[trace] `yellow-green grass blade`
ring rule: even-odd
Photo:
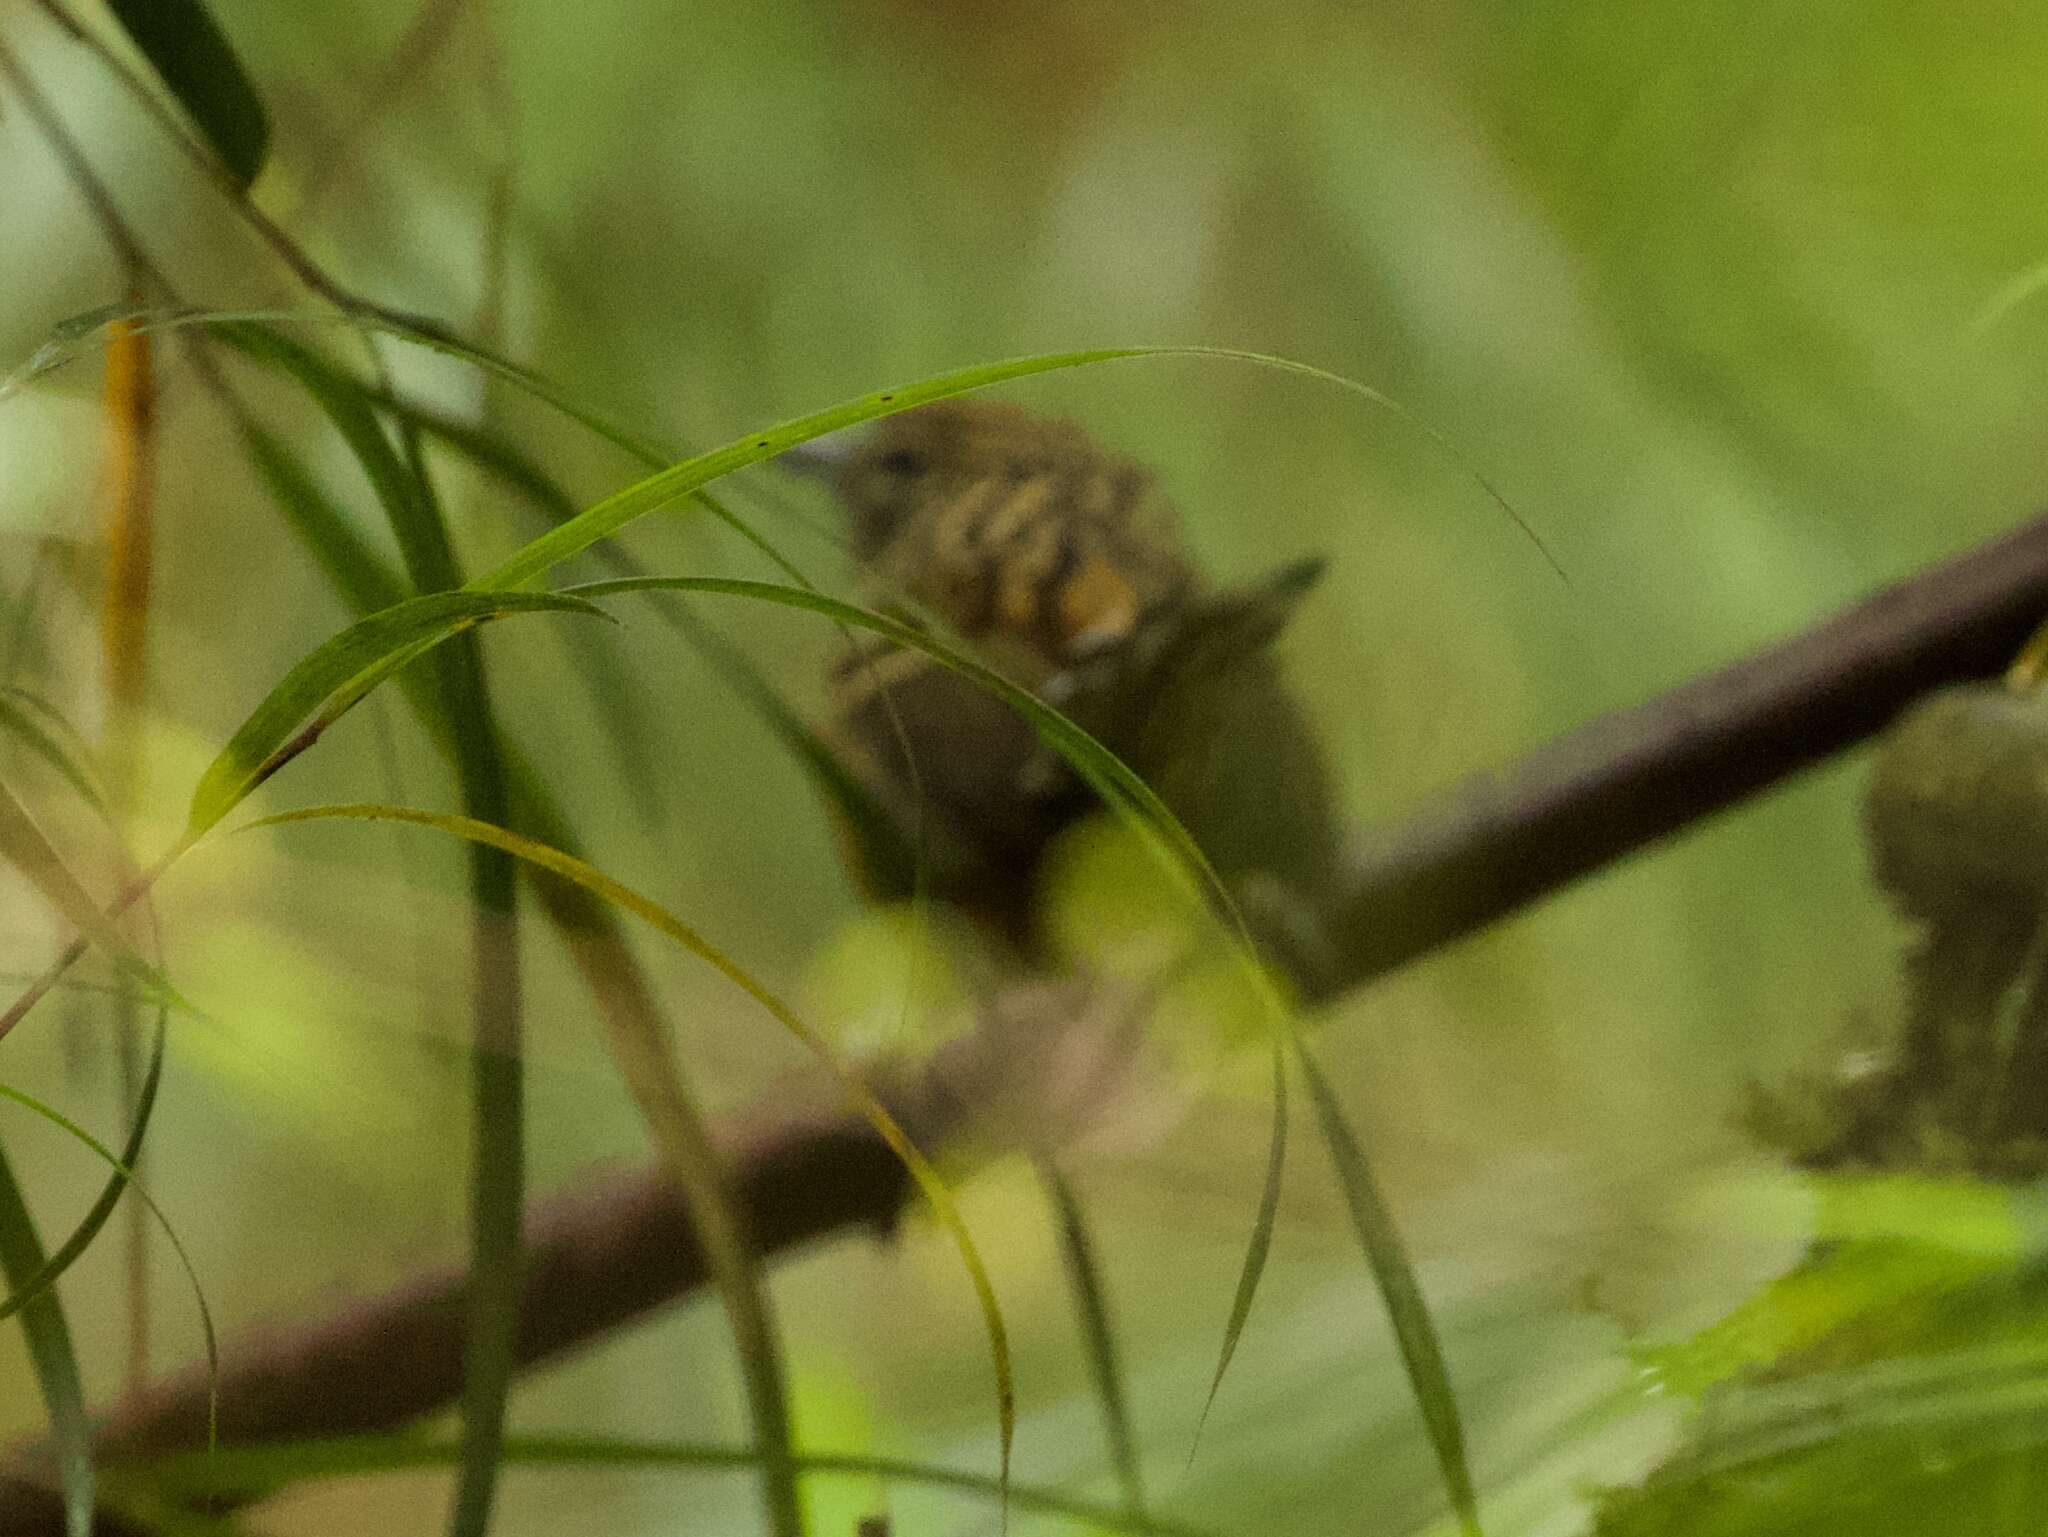
[[[911,1172],[961,1253],[980,1302],[995,1358],[1005,1470],[1014,1423],[1014,1393],[1006,1334],[986,1269],[942,1178],[872,1091],[787,1004],[671,911],[575,857],[508,830],[455,815],[385,805],[359,804],[310,808],[273,814],[247,824],[255,828],[333,818],[410,823],[494,847],[587,889],[607,903],[631,913],[708,964],[749,995],[829,1067],[852,1100]],[[630,1055],[621,1063],[635,1092],[648,1094],[650,1120],[678,1175],[689,1176],[686,1192],[725,1211],[704,1235],[716,1271],[720,1229],[730,1247],[726,1260],[737,1272],[720,1278],[737,1292],[759,1291],[757,1266],[740,1223],[718,1192],[720,1178],[707,1131],[675,1081],[673,1060],[663,1040],[646,1038],[620,1043]],[[772,1387],[781,1401],[779,1361],[764,1300],[748,1313],[748,1325],[760,1334],[741,1354],[748,1372],[769,1371],[775,1380],[751,1383],[760,1392]],[[789,1447],[786,1404],[781,1410],[785,1454]]]
[[[185,840],[194,842],[267,778],[400,666],[461,630],[514,613],[543,611],[599,613],[586,601],[549,594],[443,592],[407,600],[353,623],[302,659],[261,702],[205,772],[194,791]]]

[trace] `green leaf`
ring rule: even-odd
[[[446,592],[410,599],[355,622],[302,659],[258,706],[202,776],[194,793],[185,840],[196,841],[288,759],[306,746],[401,664],[465,628],[514,613],[549,611],[602,614],[586,601],[557,594]]]
[[[662,1034],[614,1031],[611,1048],[648,1124],[667,1167],[682,1189],[726,1301],[752,1402],[773,1520],[779,1533],[802,1530],[786,1389],[767,1296],[751,1240],[725,1189],[722,1169],[705,1122],[681,1084],[670,1044]],[[672,912],[575,857],[517,833],[470,818],[392,806],[352,804],[275,813],[247,824],[259,828],[333,817],[423,825],[512,855],[593,892],[606,903],[632,913],[736,983],[816,1054],[837,1075],[851,1099],[905,1163],[955,1240],[982,1303],[996,1364],[1006,1455],[1015,1410],[1006,1336],[985,1269],[942,1179],[869,1089],[785,1003]]]
[[[24,1304],[20,1312],[51,1417],[66,1488],[68,1531],[85,1537],[91,1532],[92,1478],[90,1428],[65,1325],[55,1291],[47,1288]],[[192,1290],[203,1330],[208,1382],[207,1457],[214,1452],[219,1345],[209,1305],[183,1243],[147,1190],[134,1180],[133,1168],[72,1120],[31,1095],[0,1082],[0,1097],[18,1104],[57,1126],[112,1168],[126,1189],[132,1187],[164,1232]],[[48,1263],[4,1155],[0,1152],[0,1263],[14,1292],[27,1291]],[[78,1500],[79,1480],[83,1481],[83,1505]]]
[[[199,0],[107,0],[110,11],[196,125],[217,156],[244,189],[251,184],[263,165],[271,131],[263,105],[227,40]]]
[[[129,1182],[126,1170],[133,1167],[140,1154],[152,1114],[161,1075],[167,1033],[165,1004],[159,999],[159,1013],[153,1037],[150,1056],[131,1121],[129,1135],[116,1168],[97,1199],[68,1238],[30,1277],[11,1284],[10,1293],[0,1301],[0,1320],[19,1312],[50,1288],[91,1243],[113,1211]]]
[[[1127,1510],[1137,1515],[1144,1509],[1142,1481],[1109,1303],[1083,1211],[1069,1181],[1051,1159],[1038,1159],[1039,1176],[1055,1212],[1060,1249],[1082,1326],[1082,1333],[1112,1459]]]
[[[1477,1499],[1468,1464],[1461,1421],[1434,1324],[1394,1223],[1365,1156],[1324,1073],[1299,1038],[1294,1047],[1358,1238],[1385,1304],[1412,1389],[1422,1413],[1460,1528],[1470,1537],[1480,1537]]]
[[[1281,1198],[1288,1124],[1285,1061],[1280,1041],[1274,1040],[1271,1050],[1274,1110],[1261,1195],[1219,1351],[1219,1355],[1190,1446],[1189,1461],[1192,1465],[1206,1423],[1242,1336],[1269,1253]]]
[[[45,1405],[64,1498],[67,1537],[91,1537],[96,1484],[91,1443],[91,1426],[70,1333],[57,1294],[45,1288],[30,1294],[22,1311],[22,1322],[34,1371]],[[0,1150],[0,1262],[13,1292],[29,1293],[47,1266],[42,1245],[4,1152]]]

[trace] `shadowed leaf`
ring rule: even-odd
[[[199,0],[107,0],[110,11],[240,185],[246,188],[260,171],[267,152],[270,130],[263,105],[227,40]]]

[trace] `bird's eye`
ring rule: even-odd
[[[923,455],[909,449],[895,449],[881,455],[876,465],[885,473],[894,477],[908,479],[918,477],[927,469]]]

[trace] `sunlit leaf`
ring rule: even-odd
[[[552,594],[443,592],[407,600],[350,625],[300,661],[258,706],[198,781],[188,819],[187,840],[197,839],[284,762],[314,739],[393,671],[392,658],[410,660],[461,629],[509,614],[542,611],[600,613],[586,601]]]

